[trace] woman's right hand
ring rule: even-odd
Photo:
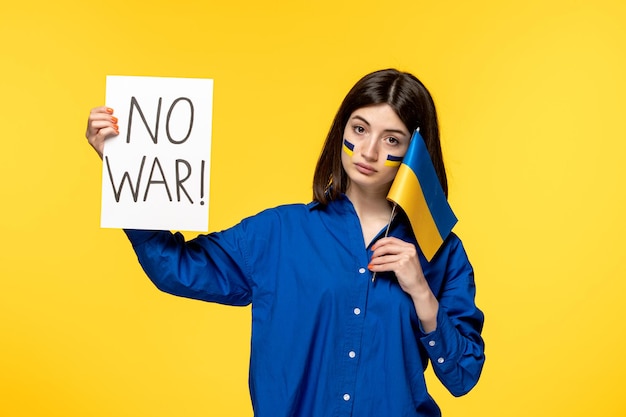
[[[91,146],[95,149],[99,156],[102,158],[104,145],[105,140],[111,137],[119,134],[118,119],[113,114],[113,109],[105,106],[101,106],[92,109],[89,115],[86,133],[86,137]]]

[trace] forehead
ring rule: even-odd
[[[352,112],[348,120],[359,120],[372,127],[383,130],[392,130],[407,134],[409,133],[407,128],[394,110],[390,105],[383,103],[359,108]]]

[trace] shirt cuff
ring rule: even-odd
[[[434,367],[438,368],[445,373],[454,369],[458,348],[458,332],[451,322],[449,318],[442,308],[439,308],[437,316],[437,328],[433,331],[424,335],[420,340],[426,351]]]

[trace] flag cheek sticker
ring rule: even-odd
[[[353,156],[354,144],[351,143],[346,139],[344,137],[343,144],[343,151],[347,153],[349,156]]]
[[[403,159],[403,157],[400,157],[392,155],[388,155],[386,160],[385,162],[385,166],[394,167],[398,167],[400,166]]]

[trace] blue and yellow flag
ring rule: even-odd
[[[417,129],[412,137],[407,152],[404,157],[387,197],[391,201],[401,207],[407,215],[418,243],[428,262],[432,259],[458,220],[449,205],[440,183],[424,141]]]

